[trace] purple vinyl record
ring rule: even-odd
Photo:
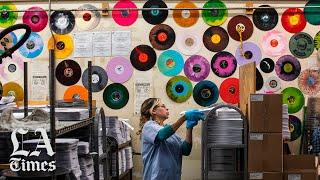
[[[299,76],[301,71],[301,67],[300,63],[297,58],[291,55],[283,55],[285,56],[281,56],[276,63],[275,70],[279,78],[285,81],[290,81],[294,80]]]
[[[262,58],[262,56],[260,48],[255,44],[251,42],[245,42],[244,41],[242,50],[241,51],[241,47],[238,47],[236,51],[235,56],[239,65],[239,66],[252,62],[256,62],[256,64],[257,66],[260,62]]]
[[[116,83],[122,83],[127,81],[128,80],[129,80],[133,73],[133,68],[129,60],[123,57],[115,57],[110,60],[106,67],[106,71],[108,76],[110,80]]]
[[[231,76],[236,70],[237,66],[237,62],[235,57],[230,53],[226,51],[220,51],[214,55],[211,61],[211,66],[213,73],[220,77],[224,78],[227,77]]]
[[[193,55],[186,60],[184,67],[184,72],[187,77],[192,81],[194,81],[196,82],[204,80],[209,75],[210,71],[210,65],[207,59],[202,56],[198,55]]]

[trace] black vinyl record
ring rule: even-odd
[[[120,109],[126,105],[129,99],[129,93],[126,87],[121,84],[117,83],[113,83],[113,84],[108,85],[105,89],[103,93],[103,98],[104,102],[109,108],[114,109]]]
[[[152,24],[154,25],[163,23],[166,19],[168,15],[168,10],[158,10],[154,9],[156,10],[144,10],[142,11],[142,15],[145,20],[146,21],[150,24]],[[143,6],[143,8],[167,8],[167,5],[161,0],[148,0]]]
[[[260,63],[260,67],[261,71],[263,71],[265,73],[271,73],[274,69],[275,64],[273,60],[269,58],[264,58]]]
[[[264,31],[268,31],[272,29],[277,25],[278,21],[278,14],[276,10],[268,5],[262,5],[258,7],[269,7],[271,8],[266,8],[256,9],[253,14],[253,21],[256,27],[261,30]]]
[[[203,38],[203,42],[206,48],[210,51],[214,52],[218,52],[224,50],[227,46],[229,42],[229,36],[226,30],[221,27],[217,26],[211,26],[213,27],[209,27],[204,33]]]
[[[256,67],[256,91],[257,91],[261,90],[264,84],[263,76],[262,76],[260,72]]]
[[[92,83],[92,92],[98,92],[102,90],[106,87],[108,81],[108,77],[106,72],[102,67],[98,66],[92,66],[92,77],[91,75]],[[82,79],[82,83],[87,90],[88,88],[88,69],[87,69],[83,72]]]
[[[153,47],[154,48],[158,50],[165,50],[171,48],[175,41],[175,33],[173,29],[168,25],[164,24],[160,24],[155,26],[151,29],[151,30],[149,34],[149,40],[150,42]]]
[[[53,12],[50,17],[50,27],[55,33],[60,34],[67,34],[71,32],[74,28],[75,24],[75,18],[74,14],[70,11],[66,10],[59,10]]]
[[[73,60],[68,59],[59,63],[56,68],[55,74],[58,81],[62,84],[66,86],[70,86],[75,84],[80,80],[81,76],[81,68],[77,62]]]
[[[155,65],[157,57],[156,58],[156,53],[154,50],[154,49],[147,45],[138,45],[131,51],[130,58],[131,63],[135,69],[142,71],[146,71],[150,69]]]

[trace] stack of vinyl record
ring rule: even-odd
[[[70,170],[74,176],[75,177],[71,177],[71,179],[75,179],[79,180],[81,175],[81,172],[79,163],[77,150],[78,148],[78,144],[79,140],[77,139],[64,139],[60,138],[62,139],[56,139],[56,163],[57,167],[63,167]]]
[[[91,155],[89,153],[89,144],[88,142],[84,142],[80,141],[78,144],[78,154],[80,169],[82,173],[82,174],[80,177],[81,180],[94,180],[94,172],[93,159]]]
[[[230,171],[234,170],[235,165],[236,161],[234,160],[235,156],[235,151],[232,149],[209,149],[209,162],[210,162],[209,166],[209,170],[212,171]]]
[[[132,147],[126,147],[125,149],[124,147],[126,162],[126,170],[133,168],[133,160]]]
[[[289,140],[291,136],[289,128],[289,119],[288,106],[287,104],[283,104],[282,107],[282,133],[283,139]]]
[[[241,115],[235,110],[227,108],[221,108],[217,110],[216,111],[216,117],[217,118],[208,120],[207,124],[208,132],[208,143],[219,144],[228,144],[226,145],[235,144],[243,144],[243,120],[241,119]]]
[[[119,162],[119,170],[121,167],[121,171],[124,172],[126,171],[126,161],[125,150],[123,149],[120,151],[121,155],[121,165]]]

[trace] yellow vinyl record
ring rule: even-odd
[[[54,49],[55,53],[55,57],[58,59],[64,59],[71,55],[73,51],[74,44],[73,43],[73,38],[69,35],[60,35],[56,34],[54,35],[55,39],[55,44],[52,36],[48,42],[48,49]]]
[[[179,26],[184,27],[189,27],[193,25],[198,21],[199,17],[199,10],[174,10],[173,13],[173,18],[174,20]],[[197,8],[197,7],[194,3],[187,0],[183,0],[176,5],[175,8]]]
[[[24,92],[22,87],[18,84],[14,82],[9,82],[3,85],[3,96],[13,96],[15,97],[15,101],[23,101],[24,96]]]

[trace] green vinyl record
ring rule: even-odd
[[[202,17],[205,23],[211,26],[218,26],[224,23],[226,20],[228,16],[228,12],[226,6],[222,1],[218,0],[209,0],[204,4],[203,8],[212,8],[214,9],[207,10],[203,10],[202,13]]]
[[[14,4],[6,2],[2,2],[4,3],[0,3],[0,27],[5,28],[6,28],[14,24],[16,21],[18,17],[18,14],[16,6]]]
[[[174,101],[178,103],[181,103],[187,101],[192,94],[192,84],[189,79],[183,76],[173,76],[167,83],[166,88],[166,92],[169,98]]]
[[[320,25],[320,10],[319,5],[320,7],[320,1],[316,0],[311,0],[307,2],[304,9],[304,14],[307,21],[308,22],[313,25]]]
[[[120,109],[124,107],[127,103],[129,99],[129,93],[126,87],[119,83],[114,83],[109,85],[105,88],[105,89],[103,93],[103,98],[104,102],[109,108],[114,109]]]
[[[287,87],[281,92],[283,95],[283,104],[287,104],[288,106],[288,112],[291,114],[295,113],[301,110],[302,107],[304,106],[305,100],[303,93],[297,88],[293,87]]]
[[[289,115],[289,128],[291,136],[290,141],[294,141],[300,137],[302,133],[302,125],[301,120],[297,117],[293,115]]]

